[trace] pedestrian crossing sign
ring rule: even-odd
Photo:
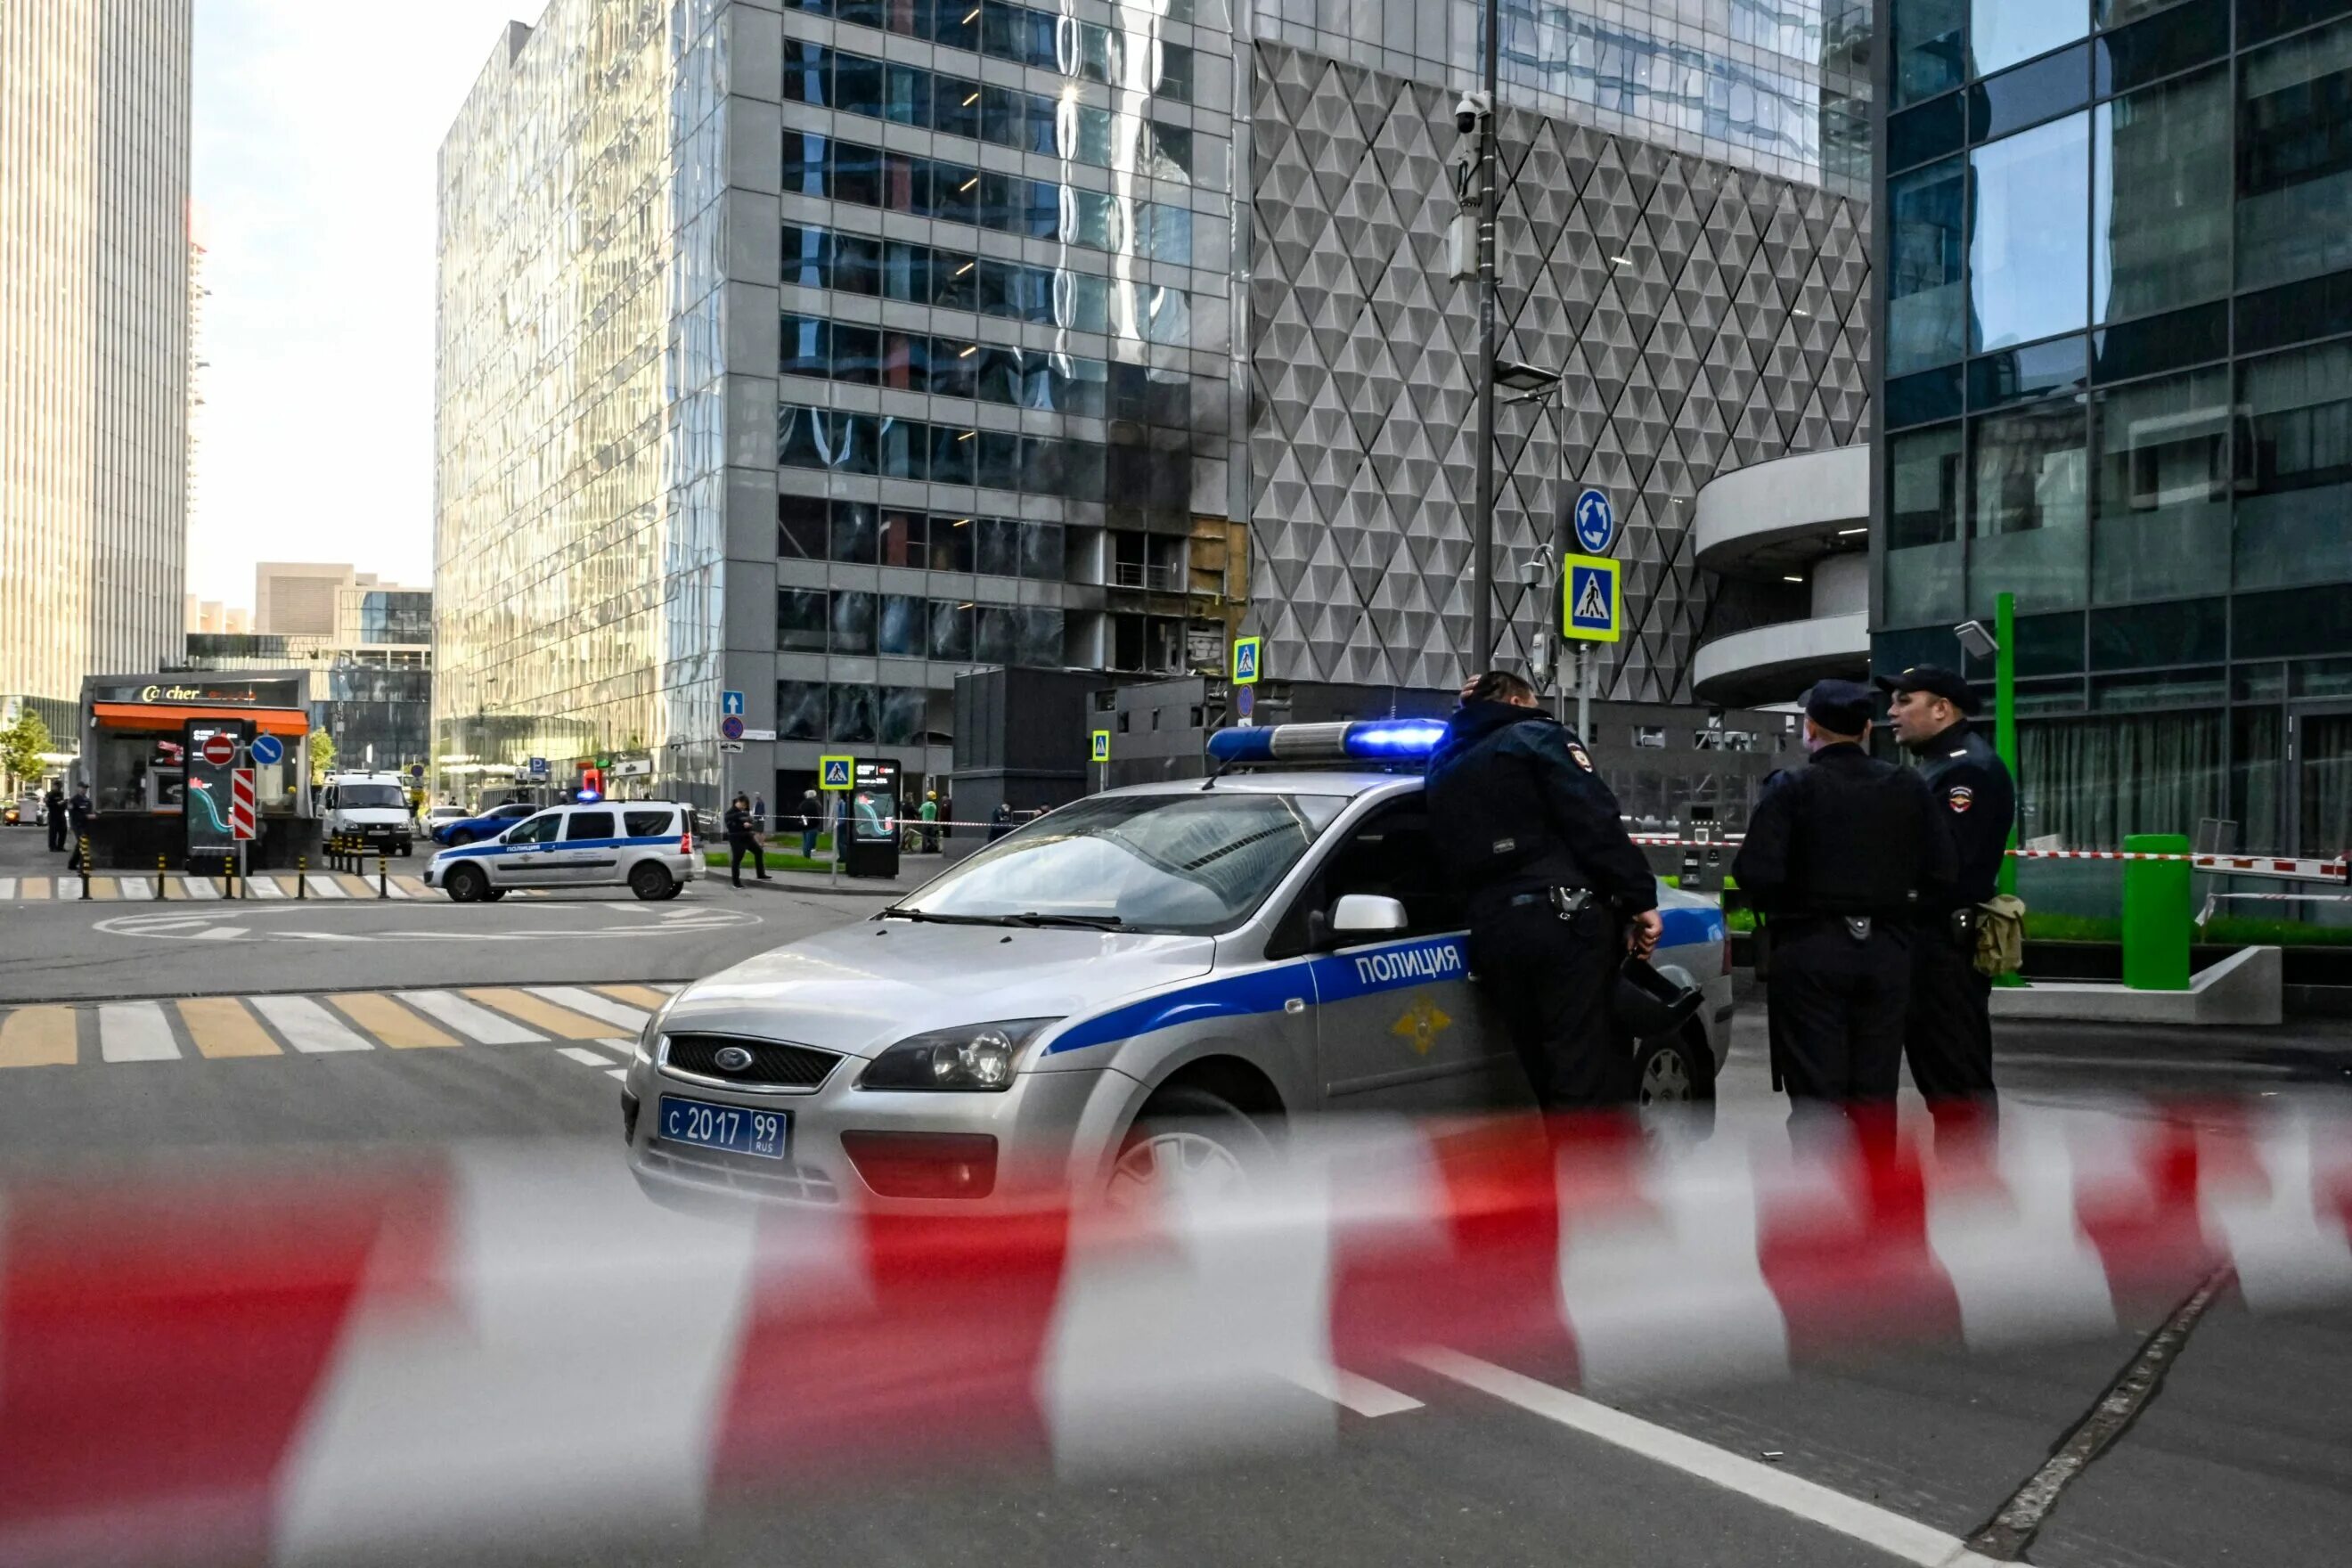
[[[1622,608],[1619,563],[1606,558],[1570,555],[1563,558],[1562,633],[1567,639],[1614,643],[1622,639]]]
[[[1236,638],[1233,645],[1233,680],[1235,685],[1245,686],[1255,684],[1260,679],[1263,638],[1256,637]]]
[[[830,755],[820,757],[820,788],[828,791],[849,791],[853,786],[854,758],[846,755]]]
[[[1107,763],[1110,759],[1111,731],[1105,730],[1096,730],[1091,732],[1091,761],[1097,763]]]

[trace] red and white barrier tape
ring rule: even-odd
[[[2352,1298],[2352,1125],[2304,1111],[2222,1108],[2199,1117],[2012,1111],[1992,1140],[1894,1141],[1864,1155],[1844,1142],[1797,1157],[1778,1121],[1663,1156],[1622,1135],[1545,1143],[1528,1123],[1296,1125],[1286,1163],[1240,1194],[1137,1215],[1087,1208],[903,1218],[843,1207],[771,1210],[745,1222],[678,1216],[650,1206],[604,1151],[482,1148],[374,1174],[18,1187],[0,1197],[0,1561],[310,1561],[390,1549],[454,1560],[494,1538],[677,1526],[742,1490],[813,1494],[907,1472],[1031,1458],[1066,1471],[1164,1463],[1173,1455],[1328,1441],[1339,1419],[1327,1395],[1437,1346],[1536,1362],[1587,1386],[1769,1374],[1869,1342],[1992,1345],[2111,1330],[2128,1307],[2171,1298],[2223,1261],[2258,1310]]]

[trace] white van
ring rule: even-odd
[[[320,807],[326,838],[359,838],[381,851],[394,849],[404,857],[412,854],[415,828],[405,781],[398,773],[352,772],[329,773]]]

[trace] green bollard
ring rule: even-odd
[[[2189,989],[2191,937],[2193,930],[2189,837],[2175,834],[2127,835],[2123,845],[2126,853],[2180,855],[2178,860],[2125,861],[2122,929],[2124,981],[2128,990],[2182,991]]]

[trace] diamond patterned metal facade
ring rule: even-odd
[[[1601,487],[1620,512],[1628,632],[1600,663],[1599,694],[1622,700],[1689,702],[1691,655],[1707,628],[1711,585],[1694,561],[1688,533],[1696,489],[1717,473],[1789,454],[1868,439],[1868,204],[1508,107],[1499,116],[1506,183],[1498,234],[1498,354],[1567,372],[1557,404],[1497,405],[1496,613],[1501,660],[1525,660],[1527,639],[1548,613],[1521,584],[1563,493]],[[1471,520],[1475,496],[1476,285],[1449,279],[1445,234],[1456,210],[1445,165],[1455,151],[1452,90],[1263,41],[1252,47],[1248,458],[1255,629],[1266,635],[1268,668],[1285,677],[1436,688],[1459,684],[1472,622]]]

